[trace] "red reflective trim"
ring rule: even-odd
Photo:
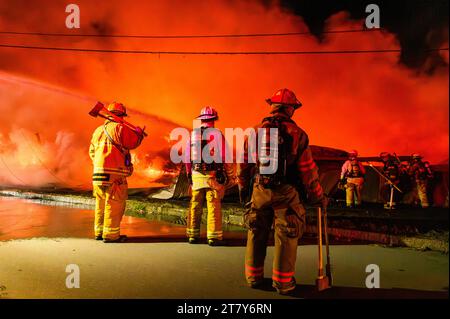
[[[257,271],[258,270],[263,270],[264,267],[263,266],[259,267],[254,267],[247,265],[245,265],[246,269]]]
[[[273,269],[273,274],[274,274],[282,276],[290,276],[294,275],[295,272],[281,272],[277,270]]]
[[[273,275],[272,278],[272,280],[282,283],[287,283],[292,281],[292,277],[286,278],[281,278],[277,276]]]
[[[304,162],[300,162],[300,167],[304,166],[308,166],[312,164],[313,163],[313,159],[312,158]]]
[[[309,167],[300,168],[300,171],[303,172],[311,171],[312,169],[316,167],[316,164],[314,163]]]
[[[318,182],[316,186],[313,190],[313,192],[316,193],[321,193],[322,191],[322,190],[321,186]]]

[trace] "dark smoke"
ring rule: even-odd
[[[368,4],[375,3],[380,7],[380,13],[381,27],[395,34],[401,46],[402,52],[398,62],[412,69],[431,74],[444,67],[448,67],[447,63],[438,52],[425,52],[430,49],[438,48],[448,42],[448,24],[449,0],[436,0],[432,1],[424,0],[369,0],[341,0],[337,1],[323,0],[312,1],[308,0],[281,0],[281,5],[287,9],[302,17],[312,33],[320,40],[324,40],[324,33],[327,19],[334,14],[341,11],[348,11],[351,19],[360,20],[366,17],[365,9]]]

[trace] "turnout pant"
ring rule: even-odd
[[[428,184],[426,180],[416,180],[417,190],[418,196],[420,201],[421,207],[425,208],[429,207],[428,197],[427,192],[427,188]]]
[[[192,190],[190,205],[187,222],[187,237],[192,238],[200,238],[200,229],[204,202],[206,202],[208,212],[207,217],[207,239],[217,239],[222,240],[223,236],[222,225],[221,200],[222,196],[220,191],[212,188],[202,188],[197,190]]]
[[[305,225],[305,210],[300,201],[297,190],[292,185],[282,185],[273,189],[266,189],[261,185],[255,184],[253,189],[252,198],[248,208],[245,213],[244,218],[248,233],[245,261],[245,273],[247,282],[250,283],[256,282],[262,279],[264,274],[264,262],[266,255],[267,244],[272,227],[274,228],[274,236],[275,248],[272,273],[272,278],[274,286],[281,289],[290,287],[295,284],[295,269],[298,241],[303,234]]]
[[[347,178],[347,182],[345,186],[346,192],[346,205],[349,207],[353,205],[357,206],[361,204],[361,192],[363,184],[363,180],[364,181],[362,177],[357,177],[359,178]]]
[[[101,236],[105,239],[114,240],[120,238],[120,224],[125,210],[126,200],[128,196],[127,191],[128,187],[127,182],[125,177],[120,176],[111,178],[112,183],[108,185],[93,185],[93,193],[96,200],[94,227],[95,236]]]

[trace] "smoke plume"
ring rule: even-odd
[[[175,125],[190,127],[203,106],[210,105],[219,111],[218,128],[253,126],[269,113],[269,107],[264,100],[280,88],[287,87],[293,90],[303,105],[293,118],[308,134],[312,144],[345,149],[357,149],[362,156],[378,155],[383,150],[407,155],[418,151],[433,163],[448,159],[448,51],[437,52],[433,57],[433,72],[420,72],[405,63],[400,63],[401,53],[298,55],[218,56],[190,55],[138,55],[27,50],[0,48],[0,112],[0,156],[5,163],[1,163],[0,184],[25,182],[32,185],[59,184],[61,179],[72,186],[88,187],[91,167],[87,154],[91,133],[100,122],[86,115],[95,100],[83,100],[68,94],[1,79],[10,76],[60,88],[66,92],[78,92],[102,101],[119,101],[139,112],[129,119],[139,125],[147,125],[149,136],[143,146],[135,154],[138,168],[131,186],[148,186],[158,180],[167,168],[168,142],[166,138]],[[94,34],[225,34],[309,31],[306,19],[276,2],[240,1],[189,2],[185,1],[101,1],[76,1],[81,10],[81,30],[69,30],[64,27],[66,1],[0,1],[0,30]],[[43,46],[176,51],[315,51],[399,49],[403,40],[389,31],[351,33],[280,37],[176,39],[144,39],[88,37],[38,37],[0,34],[0,43]],[[344,10],[325,17],[322,30],[359,29],[364,21]],[[434,31],[448,35],[448,26]],[[442,48],[448,46],[448,42],[439,44]],[[442,63],[436,65],[437,57]]]

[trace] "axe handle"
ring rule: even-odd
[[[326,275],[329,277],[330,285],[332,281],[331,266],[331,264],[329,246],[328,230],[327,217],[327,212],[325,211],[323,215],[324,222],[323,220],[324,226],[325,241],[326,249],[326,259],[327,257],[326,266]]]
[[[105,109],[102,110],[108,115],[106,115],[99,113],[98,116],[108,120],[112,120],[115,122],[125,125],[134,131],[138,130],[137,129],[137,127],[130,123],[126,121],[121,118],[110,112]],[[143,132],[143,135],[147,137],[147,133]]]
[[[318,245],[318,274],[319,278],[323,278],[323,265],[322,246],[322,216],[321,207],[317,207],[317,225]]]

